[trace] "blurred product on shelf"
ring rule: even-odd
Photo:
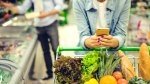
[[[68,19],[69,9],[70,7],[69,6],[70,2],[69,4],[70,0],[64,0],[64,10],[60,12],[58,20],[60,25],[60,26],[64,26],[64,25],[68,24]]]
[[[8,59],[16,63],[17,63],[21,60],[20,59],[23,55],[26,48],[29,43],[28,43],[24,41],[15,40],[11,42],[10,40],[8,41],[1,41],[0,44],[0,53],[1,51],[0,56],[4,59]]]
[[[33,26],[33,20],[32,19],[28,19],[23,16],[16,16],[12,18],[2,24],[2,26]]]
[[[149,44],[150,42],[150,18],[149,20],[150,14],[150,10],[148,8],[148,3],[149,2],[140,0],[136,2],[136,8],[132,8],[130,18],[128,30],[128,39],[127,37],[128,43],[127,43],[129,46],[133,44],[135,46],[137,46],[144,42],[145,43]]]

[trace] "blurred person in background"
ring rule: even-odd
[[[37,30],[38,34],[38,40],[40,41],[42,48],[46,65],[47,70],[47,74],[48,76],[44,78],[43,79],[43,80],[47,80],[53,77],[52,62],[51,54],[50,52],[49,39],[52,47],[52,52],[53,50],[55,57],[56,55],[56,51],[57,47],[59,44],[58,29],[58,25],[57,20],[58,14],[63,8],[63,0],[24,0],[23,4],[22,5],[16,6],[10,3],[1,2],[1,3],[4,7],[9,8],[12,12],[16,14],[16,13],[23,14],[30,8],[33,3],[34,7],[34,12],[40,12],[40,13],[39,17],[34,19],[34,24]],[[32,73],[30,71],[30,79],[35,80],[36,80],[33,76],[33,70]]]
[[[73,0],[73,4],[75,16],[76,16],[77,24],[80,36],[79,45],[77,46],[82,46],[82,47],[87,49],[90,48],[103,47],[107,47],[113,49],[118,49],[124,45],[125,41],[128,24],[130,11],[131,0],[93,0]],[[99,28],[104,28],[108,27],[110,30],[110,35],[98,36],[95,35],[96,29],[97,29],[97,25],[100,25]],[[107,25],[108,26],[103,26],[103,25]],[[99,22],[101,24],[98,24]],[[98,23],[97,22],[98,20]]]
[[[144,42],[144,43],[148,43],[148,45],[150,41],[149,37],[150,39],[150,19],[148,19],[149,16],[148,11],[149,13],[148,6],[148,2],[145,0],[137,0],[136,3],[136,7],[133,13],[132,12],[130,16],[129,27],[129,34],[133,35],[130,37],[132,37],[129,41],[131,40],[132,43],[132,40],[135,44],[135,42],[140,45],[140,44]]]
[[[148,17],[148,9],[147,11],[148,7],[147,3],[141,0],[142,1],[137,2],[136,10],[136,14],[140,16],[147,17]]]
[[[134,8],[136,7],[138,2],[145,2],[147,5],[150,1],[148,0],[131,0],[131,7]]]

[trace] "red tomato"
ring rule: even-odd
[[[113,77],[114,76],[116,80],[122,79],[123,77],[121,72],[117,71],[113,73]]]
[[[117,82],[117,84],[128,84],[128,81],[124,79],[119,79]]]

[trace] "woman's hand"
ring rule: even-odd
[[[90,37],[85,40],[85,46],[89,48],[95,48],[100,46],[100,42],[99,41],[100,37],[95,35],[94,35]]]
[[[85,40],[85,46],[89,48],[103,47],[106,47],[115,48],[119,46],[119,42],[118,39],[114,38],[112,38],[114,37],[110,35],[98,36],[94,35],[90,37]]]
[[[105,35],[101,38],[103,39],[100,39],[100,45],[103,47],[108,47],[115,48],[119,46],[119,42],[118,39],[114,38],[112,37],[114,36],[109,35]]]

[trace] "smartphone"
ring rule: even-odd
[[[99,36],[105,35],[109,35],[110,28],[109,30],[109,28],[100,28],[102,29],[97,29],[96,31],[96,35]]]

